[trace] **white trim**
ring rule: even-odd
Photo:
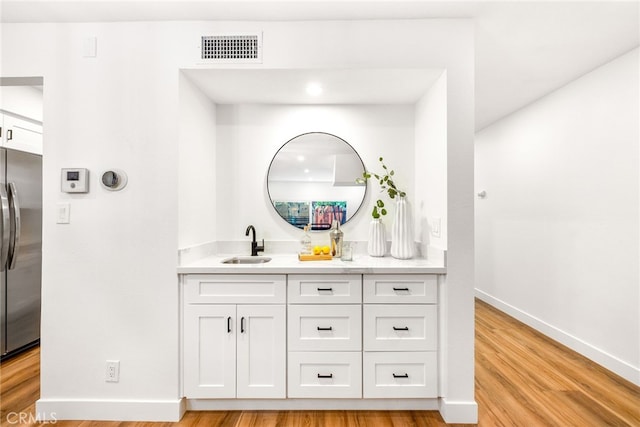
[[[438,410],[438,399],[353,399],[349,398],[341,399],[309,398],[311,399],[187,399],[186,406],[189,411],[236,410]]]
[[[448,424],[477,424],[478,420],[478,404],[474,401],[449,401],[445,398],[441,398],[439,410],[444,421]]]
[[[178,422],[182,417],[186,409],[185,399],[165,400],[82,400],[60,399],[39,399],[36,403],[36,412],[40,420],[44,421],[73,420],[119,421]]]
[[[640,367],[635,367],[624,361],[548,323],[478,289],[474,289],[477,298],[515,318],[552,339],[566,346],[587,358],[640,387]]]

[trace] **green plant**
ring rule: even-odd
[[[368,180],[374,178],[378,181],[382,192],[386,192],[391,199],[393,199],[397,196],[404,197],[406,193],[398,189],[393,181],[394,171],[389,169],[385,164],[381,156],[379,160],[383,169],[384,173],[382,174],[373,173],[365,171],[363,174],[363,179]],[[372,210],[372,218],[377,219],[387,214],[384,203],[381,199],[378,199]]]

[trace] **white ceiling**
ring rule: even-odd
[[[318,69],[314,70],[304,69],[293,70],[289,69],[275,70],[252,69],[240,70],[205,69],[184,70],[184,72],[210,99],[220,104],[235,103],[326,104],[415,104],[444,71],[442,70],[418,69]],[[316,96],[310,95],[304,90],[310,82],[318,83],[322,88],[322,93]]]
[[[497,2],[488,1],[372,0],[290,0],[280,1],[262,0],[168,1],[146,0],[117,1],[113,0],[0,0],[0,22],[90,22],[170,20],[282,20],[369,19],[470,18],[476,23],[476,130],[483,128],[639,45],[640,2],[636,0],[620,1],[546,1],[528,2],[517,0]]]

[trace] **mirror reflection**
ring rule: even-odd
[[[294,137],[282,146],[272,160],[267,176],[267,188],[271,202],[276,211],[285,221],[298,228],[311,224],[310,230],[329,230],[334,220],[343,225],[356,213],[362,204],[366,191],[366,182],[356,182],[362,175],[365,170],[363,162],[355,150],[344,140],[334,135],[321,132],[311,132]]]

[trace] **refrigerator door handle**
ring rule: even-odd
[[[10,270],[14,269],[17,261],[19,244],[21,233],[21,214],[18,193],[14,182],[10,182],[8,185],[8,190],[9,210],[11,215],[10,236],[10,241],[8,253],[7,268]]]
[[[9,233],[10,225],[10,219],[9,204],[6,189],[4,184],[0,184],[0,203],[1,217],[0,219],[2,227],[0,231],[1,238],[0,247],[0,271],[5,271],[8,256],[10,231]]]

